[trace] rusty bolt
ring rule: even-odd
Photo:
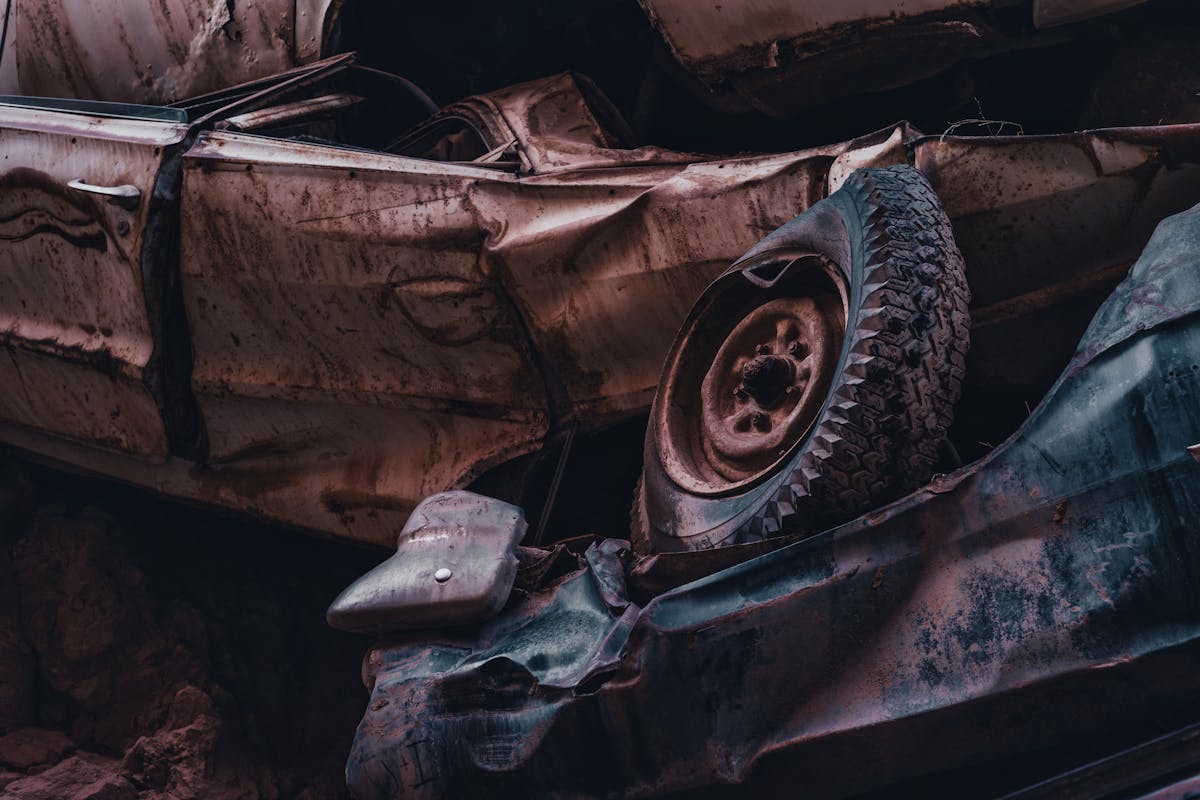
[[[120,220],[117,225],[117,231],[119,235],[124,236],[128,235],[130,231],[130,225],[128,221],[124,220]]]
[[[761,431],[766,429],[768,421],[766,415],[760,412],[755,412],[751,418],[751,423],[754,428]]]
[[[733,390],[733,396],[740,401],[744,402],[748,400],[749,396],[743,385],[740,385]]]

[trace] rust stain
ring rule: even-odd
[[[89,0],[22,0],[14,6],[19,81],[21,94],[147,103],[167,102],[274,74],[292,66],[296,5],[290,0],[264,0],[253,2],[162,0],[134,3],[115,16],[110,5]],[[323,11],[303,2],[305,15],[322,16]]]

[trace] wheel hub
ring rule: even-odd
[[[772,406],[789,388],[794,390],[795,372],[795,362],[786,357],[774,355],[758,355],[743,365],[741,372],[741,383],[735,391],[735,396],[744,401],[752,398],[759,406]]]
[[[722,493],[762,478],[802,442],[818,416],[837,368],[845,330],[845,302],[831,267],[816,258],[787,289],[737,294],[696,320],[684,350],[669,369],[660,400],[659,441],[664,448],[663,466],[678,484],[698,493]]]
[[[701,387],[702,398],[701,443],[709,463],[725,480],[741,480],[775,461],[808,428],[814,410],[810,379],[816,366],[824,361],[830,348],[836,348],[840,341],[829,341],[832,332],[826,318],[829,309],[810,297],[774,299],[748,312],[727,337],[714,356]]]

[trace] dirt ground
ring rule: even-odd
[[[4,459],[0,471],[0,797],[27,800],[121,800],[125,798],[321,798],[345,796],[343,765],[367,695],[360,680],[360,661],[368,641],[328,629],[323,616],[328,603],[348,583],[379,560],[381,555],[162,501],[131,489]]]

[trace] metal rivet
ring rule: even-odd
[[[130,225],[128,221],[124,220],[119,220],[117,227],[117,231],[119,235],[124,236],[129,234],[130,230]]]
[[[434,575],[435,580],[440,583],[443,583],[447,581],[452,577],[452,573],[450,569],[444,567],[437,570]]]

